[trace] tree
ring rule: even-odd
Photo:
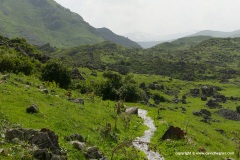
[[[118,73],[117,73],[110,71],[106,71],[108,72],[104,72],[103,77],[107,79],[107,80],[100,85],[100,87],[99,92],[103,99],[104,100],[108,99],[113,100],[124,100],[128,102],[134,102],[138,100],[139,100],[140,96],[139,95],[139,91],[136,83],[133,79],[133,77],[132,75],[128,75],[124,77]]]
[[[42,78],[44,81],[48,81],[52,82],[54,81],[59,84],[59,87],[67,89],[71,82],[71,75],[69,70],[64,66],[60,63],[55,61],[51,61],[46,64],[46,65],[43,69],[42,74]]]
[[[110,71],[108,71],[103,73],[103,77],[107,79],[107,80],[100,85],[100,87],[99,91],[103,99],[104,100],[108,99],[113,100],[118,100],[119,98],[118,90],[119,90],[123,83],[122,80],[122,76],[120,74]]]

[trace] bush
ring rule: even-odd
[[[110,71],[106,71],[108,72],[104,72],[103,77],[107,79],[106,81],[101,84],[99,90],[99,94],[102,96],[103,100],[109,99],[112,100],[120,100],[120,99],[124,100],[128,102],[136,102],[140,98],[138,88],[135,81],[131,78],[133,77],[128,75],[123,78],[119,73],[112,72]]]
[[[236,110],[240,115],[240,106],[238,106],[237,105]]]
[[[71,75],[69,70],[64,66],[61,63],[53,61],[49,61],[43,69],[42,74],[42,78],[44,81],[48,81],[52,82],[54,81],[59,84],[59,87],[67,89],[71,82]]]
[[[152,95],[154,96],[152,97],[155,103],[155,104],[159,104],[161,102],[165,102],[166,101],[164,97],[159,95],[160,94],[155,93],[157,94]]]
[[[30,58],[28,57],[18,56],[20,57],[14,57],[5,55],[0,58],[0,71],[3,72],[5,71],[10,72],[17,73],[21,72],[25,74],[25,75],[29,75],[31,74],[33,69],[34,69],[34,65]]]

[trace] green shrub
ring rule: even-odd
[[[237,105],[236,110],[240,115],[240,106],[238,106]]]
[[[71,75],[69,70],[64,66],[61,63],[53,61],[49,61],[43,69],[42,74],[42,79],[45,81],[50,81],[50,82],[54,81],[59,84],[60,87],[63,88],[68,88],[71,82]]]
[[[4,56],[0,57],[0,71],[3,72],[7,71],[8,72],[18,73],[21,72],[25,74],[26,75],[30,75],[32,72],[34,68],[34,64],[33,63],[29,57],[19,56],[20,57],[15,57],[7,55],[2,55]]]
[[[139,92],[139,91],[135,81],[131,78],[133,77],[128,75],[123,78],[119,73],[117,73],[110,71],[108,71],[103,73],[103,77],[107,79],[106,81],[105,81],[101,84],[98,93],[102,96],[103,100],[109,99],[112,100],[120,100],[120,99],[124,100],[128,102],[135,102],[140,99]]]

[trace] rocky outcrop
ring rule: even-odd
[[[128,114],[136,114],[137,116],[138,112],[138,107],[130,107],[126,108],[125,112]]]
[[[73,68],[71,74],[72,72],[72,77],[71,75],[72,79],[86,80],[85,79],[81,74],[80,72],[77,68]]]
[[[213,96],[215,92],[213,87],[209,86],[202,86],[201,89],[203,95],[209,96]]]
[[[207,116],[211,116],[211,112],[206,109],[201,109],[201,111],[200,112],[205,115]]]
[[[225,95],[220,94],[216,94],[212,96],[214,97],[212,98],[216,99],[217,102],[222,102],[223,103],[227,102],[227,99]]]
[[[176,140],[180,139],[184,139],[185,135],[184,131],[180,128],[178,127],[170,126],[166,132],[164,134],[161,139],[165,140],[168,139],[176,139]]]
[[[61,159],[65,160],[66,158],[65,156],[61,156],[62,153],[59,151],[61,150],[58,142],[58,136],[54,133],[56,132],[51,131],[48,129],[44,128],[40,130],[26,129],[23,128],[19,129],[11,129],[7,130],[5,134],[5,138],[7,141],[11,141],[15,139],[20,139],[18,140],[27,142],[34,147],[35,145],[37,148],[37,149],[33,151],[33,155],[36,159],[43,160],[49,160],[54,158],[52,157],[56,157],[53,159]]]
[[[98,147],[94,146],[93,147],[89,147],[87,150],[87,152],[86,157],[90,159],[100,159],[104,157],[102,153],[101,152]]]
[[[206,106],[207,106],[212,109],[218,108],[222,108],[222,105],[218,104],[218,101],[217,100],[213,98],[214,99],[210,99],[206,104]]]
[[[192,88],[194,89],[190,89],[190,94],[194,97],[198,96],[200,93],[200,89],[196,88]]]
[[[69,136],[65,136],[64,139],[67,141],[76,141],[74,140],[81,142],[85,142],[85,141],[82,135],[76,133],[74,134],[73,134]]]
[[[227,119],[236,121],[240,121],[240,114],[232,110],[226,109],[220,109],[222,110],[218,110],[217,113],[221,116]]]

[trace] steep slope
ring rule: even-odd
[[[48,43],[55,47],[64,48],[78,46],[84,44],[93,44],[101,42],[107,39],[108,40],[121,44],[128,47],[140,47],[134,43],[124,38],[116,35],[112,32],[108,30],[108,34],[99,33],[96,28],[91,26],[79,15],[70,11],[70,10],[63,7],[54,1],[52,0],[23,0],[19,1],[13,0],[4,0],[0,2],[0,17],[1,21],[0,26],[0,33],[5,36],[10,37],[8,38],[22,37],[28,40],[31,44],[38,45],[42,45]]]
[[[45,43],[49,42],[53,45],[59,47],[64,47],[75,46],[81,44],[92,44],[98,42],[103,41],[103,39],[94,28],[84,21],[82,17],[59,5],[52,0],[23,0],[19,1],[13,0],[9,0],[7,1],[0,1],[0,19],[1,17],[0,31],[3,35],[11,38],[19,36],[25,38],[33,44],[37,45],[41,45]]]
[[[141,48],[141,46],[135,42],[129,39],[122,36],[117,35],[110,30],[106,28],[99,28],[96,30],[100,33],[99,34],[103,36],[105,40],[114,42],[115,43],[122,45],[129,48]]]
[[[200,36],[198,35],[207,36],[215,37],[224,38],[230,37],[232,38],[236,37],[240,37],[240,30],[238,30],[231,32],[226,32],[216,31],[208,30],[205,30],[198,32],[190,36]]]

